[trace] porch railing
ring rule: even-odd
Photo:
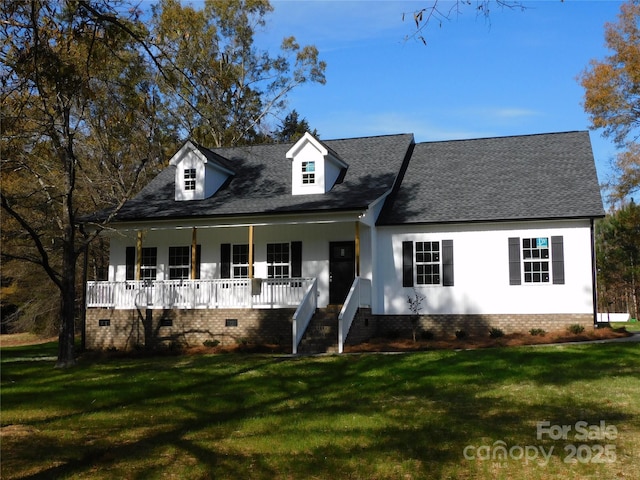
[[[297,348],[309,324],[309,323],[317,308],[317,281],[315,278],[311,285],[307,287],[307,290],[295,313],[294,313],[292,325],[292,353],[297,355]]]
[[[232,279],[129,281],[118,282],[102,281],[87,281],[87,308],[104,307],[118,309],[148,308],[157,309],[229,308],[278,308],[298,306],[314,279],[310,278],[284,278],[280,279]]]
[[[371,280],[359,277],[356,277],[352,285],[344,304],[338,317],[338,353],[342,353],[347,336],[359,307],[371,307]]]

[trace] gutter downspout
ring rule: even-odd
[[[360,222],[356,219],[355,226],[355,255],[356,269],[355,276],[360,278]]]
[[[597,269],[596,260],[595,239],[595,235],[594,220],[592,217],[590,220],[591,250],[592,276],[592,291],[593,313],[593,318],[594,328],[598,323],[598,311],[597,288]]]

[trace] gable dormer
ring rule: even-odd
[[[321,194],[329,192],[342,177],[348,166],[337,154],[307,132],[289,150],[285,157],[292,160],[291,170],[292,174],[292,195]]]
[[[188,141],[170,160],[169,164],[176,167],[175,176],[175,201],[182,201],[195,200],[208,198],[215,194],[235,173],[225,165],[226,160],[213,152]]]

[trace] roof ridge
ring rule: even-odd
[[[577,133],[589,133],[589,130],[575,130],[556,132],[547,132],[528,134],[502,135],[483,137],[475,137],[463,139],[437,140],[417,142],[417,145],[426,144],[444,143],[465,142],[469,141],[492,140],[533,137],[540,136],[563,135]]]
[[[413,136],[414,134],[411,132],[406,132],[402,133],[388,134],[372,135],[357,137],[348,137],[328,139],[317,139],[323,142],[330,141],[355,140],[364,139],[373,139],[387,137],[393,137],[393,136],[397,137],[409,135]]]

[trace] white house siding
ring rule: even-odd
[[[266,252],[268,243],[288,243],[295,241],[302,241],[302,277],[318,277],[318,307],[325,307],[329,302],[329,243],[335,241],[355,241],[355,221],[333,223],[260,225],[254,226],[254,278],[267,278]],[[236,244],[247,244],[249,240],[249,226],[243,225],[228,227],[207,227],[201,226],[197,228],[197,243],[201,245],[201,279],[220,279],[220,245],[225,243]],[[143,247],[157,247],[157,280],[168,280],[168,252],[170,246],[189,246],[192,241],[192,228],[186,227],[179,229],[160,229],[156,227],[143,230]],[[137,233],[133,231],[112,234],[111,240],[109,276],[109,281],[126,281],[126,247],[135,246]],[[361,224],[361,273],[371,276],[371,236],[369,227]]]
[[[376,294],[384,301],[380,304],[374,304],[374,314],[398,315],[409,314],[407,296],[415,294],[412,287],[403,287],[402,276],[402,241],[434,241],[453,240],[454,287],[415,285],[416,291],[426,297],[421,313],[425,315],[586,314],[593,314],[590,220],[573,220],[571,221],[409,226],[378,228],[377,253],[378,280],[374,287]],[[510,237],[528,238],[563,236],[565,284],[557,285],[553,283],[510,285],[508,241]]]

